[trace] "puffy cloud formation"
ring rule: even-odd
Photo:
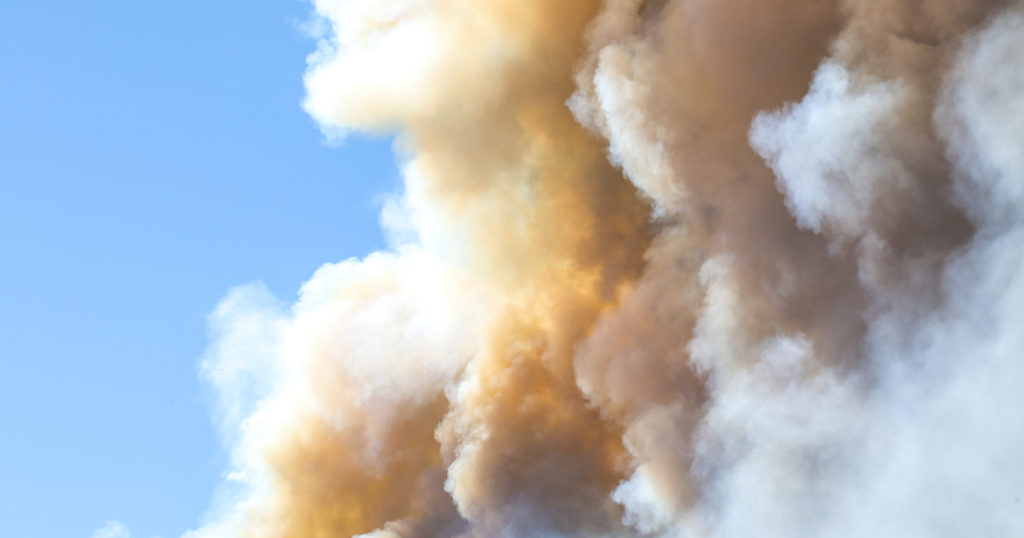
[[[1023,536],[1024,532],[1024,329],[1024,2],[1005,0],[492,0],[316,0],[316,11],[331,25],[307,71],[307,110],[328,132],[395,131],[405,179],[404,193],[384,214],[396,240],[392,251],[321,267],[289,309],[256,285],[234,290],[211,317],[215,337],[201,369],[218,393],[217,415],[234,464],[213,519],[189,537],[813,537]]]

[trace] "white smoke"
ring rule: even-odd
[[[233,471],[212,522],[188,536],[553,537],[587,536],[742,537],[1024,537],[1024,419],[1019,396],[1024,380],[1024,3],[1004,1],[605,0],[595,1],[322,0],[315,7],[333,28],[311,59],[306,108],[328,131],[395,129],[404,157],[405,194],[387,209],[386,221],[400,227],[393,251],[321,267],[289,311],[258,286],[233,291],[212,316],[214,339],[202,372],[218,392],[217,415],[233,456]]]

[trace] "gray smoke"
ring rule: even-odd
[[[218,410],[235,467],[212,521],[188,536],[561,537],[1024,537],[1024,237],[1024,2],[974,0],[615,0],[595,1],[319,0],[315,6],[332,28],[309,65],[307,110],[329,131],[394,129],[404,160],[405,192],[384,211],[395,241],[392,251],[320,268],[289,311],[254,286],[234,291],[214,315],[217,336],[204,362],[204,373],[220,394]]]

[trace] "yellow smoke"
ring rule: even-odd
[[[219,389],[219,410],[235,468],[212,522],[189,536],[295,537],[812,536],[848,535],[854,497],[894,492],[866,479],[892,463],[869,439],[896,439],[904,428],[895,401],[956,386],[956,361],[929,359],[940,337],[968,347],[976,297],[946,292],[965,266],[996,275],[978,238],[1007,233],[981,217],[990,201],[978,194],[1014,151],[989,140],[992,126],[962,112],[977,93],[973,69],[992,50],[1012,50],[1019,4],[995,1],[607,0],[317,0],[314,6],[331,28],[309,62],[306,109],[332,137],[353,129],[395,132],[405,180],[404,194],[384,215],[399,237],[391,252],[321,267],[290,312],[281,312],[256,289],[233,292],[212,318],[219,334],[204,363],[204,375]],[[864,517],[865,535],[924,535],[938,527],[915,506],[894,517],[881,507]],[[948,402],[942,396],[922,397],[909,406],[924,418]],[[975,482],[942,475],[938,482],[972,491],[992,485],[989,474]],[[1000,79],[1002,106],[1010,107],[1018,79]],[[906,381],[909,371],[927,362],[926,389]],[[988,169],[964,157],[965,148],[996,158]],[[908,471],[909,487],[924,490],[932,477]],[[921,435],[900,440],[897,449],[925,444]],[[1012,536],[1017,518],[988,534]]]

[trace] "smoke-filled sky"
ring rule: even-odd
[[[310,30],[319,40],[304,74],[304,109],[331,141],[375,132],[392,135],[403,185],[381,205],[385,249],[313,268],[293,305],[258,283],[233,288],[209,316],[211,339],[198,367],[229,462],[206,518],[183,537],[549,538],[564,537],[782,538],[1024,536],[1024,1],[967,0],[316,0]]]
[[[395,133],[405,187],[382,211],[390,249],[318,268],[292,306],[284,307],[257,285],[234,289],[211,316],[214,338],[202,362],[202,375],[218,392],[215,412],[233,461],[213,518],[188,537],[628,537],[907,537],[1024,535],[1024,361],[1024,2],[921,0],[615,0],[595,1],[317,0],[323,36],[305,74],[306,109],[329,137],[367,131]]]

